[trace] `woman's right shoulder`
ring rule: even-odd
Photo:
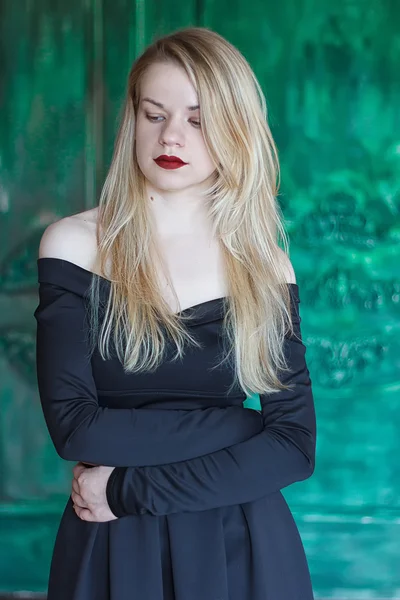
[[[96,226],[97,208],[65,217],[49,225],[45,230],[41,238],[39,249],[39,258],[60,258],[76,264],[90,271],[95,261],[97,251],[96,230]]]

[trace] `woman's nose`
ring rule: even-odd
[[[179,144],[180,146],[184,145],[184,134],[181,126],[175,121],[171,120],[165,122],[164,126],[161,131],[160,136],[160,144],[170,146]]]

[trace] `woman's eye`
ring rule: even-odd
[[[158,122],[157,119],[162,118],[164,117],[158,116],[154,116],[146,114],[146,118],[151,122]]]
[[[152,115],[146,114],[146,117],[150,122],[155,123],[161,122],[157,119],[164,119],[164,117],[159,115],[156,116]],[[195,128],[199,128],[202,126],[201,125],[200,121],[195,120],[191,120],[190,122]]]

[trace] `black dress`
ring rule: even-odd
[[[280,489],[313,473],[316,431],[311,381],[305,359],[305,347],[301,341],[298,285],[290,284],[295,335],[284,343],[293,375],[284,379],[296,383],[293,391],[261,396],[260,410],[251,410],[241,389],[226,394],[233,378],[228,361],[215,370],[209,369],[221,359],[221,326],[225,308],[225,297],[207,301],[181,311],[194,316],[188,327],[203,344],[202,348],[187,347],[183,360],[165,360],[154,373],[126,374],[116,357],[103,361],[97,351],[88,359],[86,310],[92,273],[64,259],[42,258],[38,260],[40,302],[34,314],[37,320],[37,376],[42,407],[51,438],[59,455],[64,459],[117,467],[108,481],[107,495],[111,509],[119,518],[102,524],[79,520],[69,497],[59,526],[50,571],[48,600],[311,600],[313,596],[308,567],[298,530]],[[106,300],[110,287],[109,280],[100,277],[101,292]]]

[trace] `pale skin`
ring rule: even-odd
[[[196,91],[184,71],[173,64],[153,64],[142,79],[136,127],[136,155],[139,166],[146,179],[148,199],[154,218],[157,241],[179,301],[178,306],[166,282],[161,281],[161,291],[171,310],[175,312],[211,299],[226,296],[228,292],[219,244],[214,238],[201,192],[208,188],[215,166],[210,157],[202,134],[200,110]],[[60,220],[47,228],[42,238],[38,257],[53,256],[65,259],[91,271],[96,255],[96,241],[95,228],[97,213],[96,208]],[[114,467],[100,465],[87,468],[79,462],[73,469],[72,498],[77,516],[84,521],[103,522],[117,519],[108,506],[106,496],[106,486]],[[177,156],[187,164],[183,167],[175,170],[166,170],[156,164],[153,160],[162,154]],[[295,281],[293,269],[289,260],[288,269],[288,281]],[[283,260],[287,261],[286,255],[282,253]]]
[[[108,479],[114,467],[102,466],[87,468],[81,463],[77,463],[73,469],[72,491],[71,496],[75,512],[81,520],[95,522],[104,522],[118,519],[110,510],[106,496],[106,487]]]

